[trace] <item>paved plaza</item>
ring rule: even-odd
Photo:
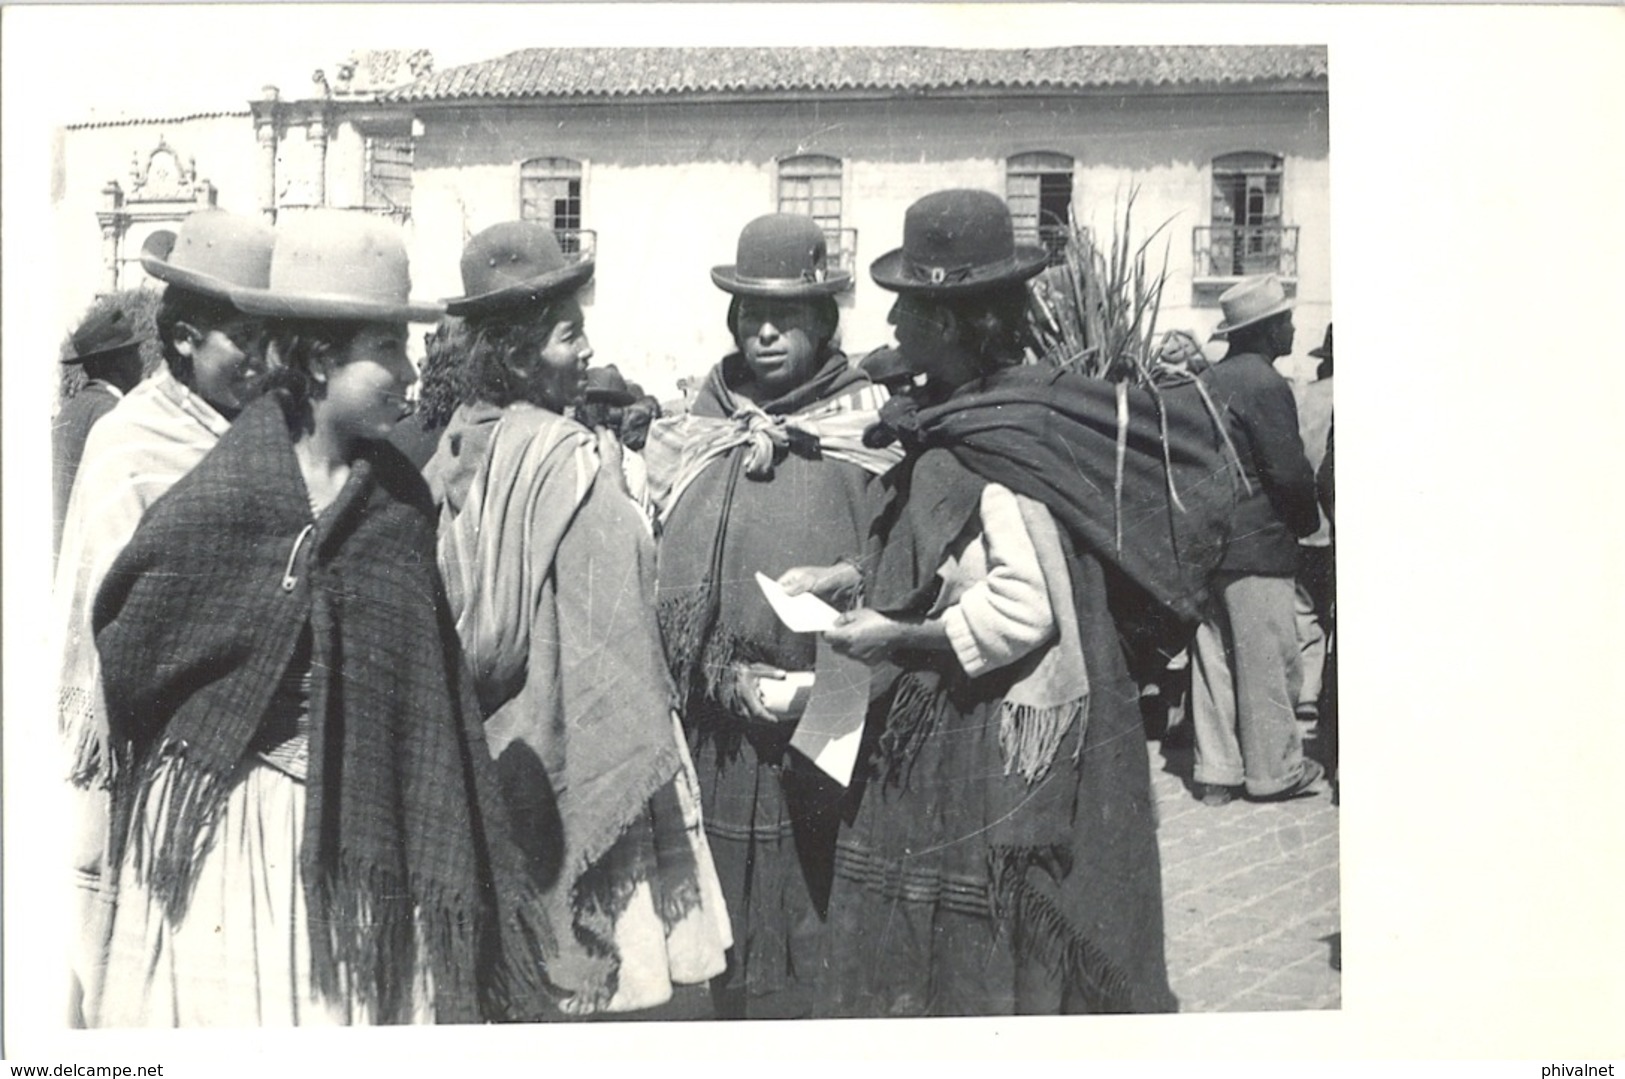
[[[1218,808],[1202,804],[1188,791],[1192,752],[1170,740],[1150,743],[1153,784],[1159,810],[1169,974],[1182,1012],[1215,1012],[1329,1009],[1340,1007],[1340,937],[1338,808],[1333,805],[1329,784],[1309,798],[1273,804],[1237,800]]]

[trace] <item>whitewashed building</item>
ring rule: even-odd
[[[138,217],[158,142],[175,157],[185,197],[276,217],[310,205],[359,206],[394,217],[407,229],[418,291],[435,298],[459,294],[458,259],[464,239],[487,225],[521,216],[543,221],[598,258],[597,278],[585,297],[589,332],[599,356],[661,394],[707,367],[727,349],[726,299],[709,281],[710,266],[733,261],[737,231],[752,217],[777,210],[811,214],[858,276],[856,288],[842,298],[844,344],[856,354],[887,341],[890,296],[867,279],[868,262],[900,243],[903,212],[918,196],[950,186],[980,187],[1004,195],[1027,236],[1053,242],[1074,216],[1108,241],[1133,190],[1135,242],[1164,226],[1151,250],[1170,274],[1158,327],[1208,332],[1218,321],[1217,295],[1247,273],[1279,272],[1298,296],[1299,354],[1317,344],[1331,315],[1328,82],[1324,47],[1153,47],[986,50],[890,47],[801,48],[531,49],[435,73],[425,53],[361,53],[318,80],[305,98],[267,88],[238,111],[185,119],[70,128],[64,135],[61,199],[78,290],[127,285],[140,232],[173,206]],[[107,180],[125,174],[115,209]]]

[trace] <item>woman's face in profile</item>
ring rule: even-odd
[[[553,411],[562,413],[565,408],[580,399],[585,390],[588,363],[594,354],[584,329],[584,316],[578,303],[572,298],[561,303],[547,340],[536,357],[528,373],[531,400]]]

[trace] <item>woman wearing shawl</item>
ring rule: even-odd
[[[856,551],[866,525],[871,478],[901,458],[895,451],[867,449],[860,440],[885,396],[835,348],[836,293],[851,286],[849,273],[827,267],[825,237],[810,217],[774,214],[751,221],[739,237],[737,263],[712,270],[713,282],[733,296],[727,323],[738,347],[712,370],[687,415],[654,424],[645,452],[663,528],[659,570],[661,626],[699,770],[707,830],[733,921],[735,942],[727,974],[713,988],[720,1017],[791,1018],[810,1014],[810,987],[832,867],[838,791],[788,745],[807,692],[794,689],[814,668],[815,637],[789,631],[771,611],[753,577]]]
[[[552,839],[559,856],[542,866],[548,909],[559,932],[546,969],[564,1015],[586,1015],[703,1004],[703,989],[674,1002],[674,986],[703,984],[722,969],[729,929],[701,823],[692,767],[680,734],[654,612],[653,538],[624,487],[614,438],[602,439],[562,413],[582,395],[590,350],[576,293],[593,272],[591,260],[567,261],[551,231],[528,221],[496,225],[470,239],[461,262],[465,296],[447,304],[463,322],[471,403],[458,407],[426,472],[441,513],[439,558],[486,721],[486,734],[508,804],[523,828]]]
[[[873,264],[875,282],[900,294],[890,316],[902,356],[925,384],[887,404],[878,441],[900,434],[909,457],[887,477],[862,568],[863,607],[844,615],[827,636],[835,649],[874,667],[876,691],[838,848],[819,998],[819,1014],[873,1016],[1162,1011],[1174,1008],[1163,956],[1160,874],[1145,741],[1113,611],[1141,606],[1194,612],[1187,593],[1222,532],[1228,484],[1214,451],[1217,430],[1205,414],[1164,395],[1165,433],[1149,395],[1024,363],[1026,279],[1043,269],[1045,250],[1015,246],[1008,209],[985,191],[946,191],[921,199],[906,212],[903,247]],[[785,573],[785,588],[830,594],[860,586],[851,562]],[[1121,507],[1113,499],[1117,461],[1122,460]],[[1190,511],[1169,513],[1170,488]]]
[[[435,517],[426,486],[402,456],[384,443],[416,375],[404,352],[407,322],[435,318],[436,307],[411,303],[405,247],[394,228],[370,216],[315,210],[282,228],[272,252],[268,290],[232,290],[232,303],[271,322],[266,353],[273,392],[246,407],[212,452],[155,503],[106,577],[93,611],[115,759],[114,808],[122,867],[100,1020],[103,1025],[264,1025],[473,1020],[539,1013],[542,987],[536,964],[548,928],[523,854],[510,837],[434,561]]]

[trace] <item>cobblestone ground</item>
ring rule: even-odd
[[[1190,793],[1191,751],[1172,737],[1150,745],[1154,789],[1159,810],[1169,975],[1183,1012],[1203,1012],[1331,1009],[1341,1007],[1340,974],[1331,964],[1340,959],[1338,810],[1325,783],[1314,796],[1275,805],[1237,800],[1220,807],[1205,806]]]

